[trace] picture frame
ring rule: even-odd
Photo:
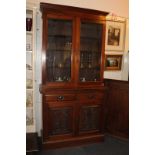
[[[121,51],[123,51],[124,47],[125,27],[125,22],[121,21],[123,22],[117,21],[106,21],[106,32],[105,47],[106,50]]]
[[[34,120],[33,119],[33,109],[31,108],[26,108],[26,125],[33,125],[34,121],[33,123]]]
[[[106,54],[105,57],[105,63],[104,68],[105,66],[105,71],[114,71],[121,70],[122,62],[122,57],[124,56],[120,55],[116,55]]]
[[[26,70],[26,88],[28,89],[32,89],[33,87],[33,74],[32,70]]]
[[[26,90],[26,107],[33,107],[33,91],[31,90]]]
[[[32,70],[32,52],[28,52],[27,50],[26,55],[26,70]]]
[[[26,36],[26,51],[32,51],[32,34],[31,33],[27,33]]]

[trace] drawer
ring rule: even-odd
[[[94,100],[99,100],[103,99],[103,94],[101,93],[86,93],[82,94],[79,94],[77,95],[77,99],[83,101],[88,100],[86,101],[91,100],[89,101]]]
[[[71,101],[76,99],[76,95],[74,94],[47,94],[49,95],[45,95],[45,100],[48,101]]]

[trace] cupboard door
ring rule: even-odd
[[[49,111],[49,125],[50,123],[49,135],[56,135],[69,134],[73,132],[72,125],[73,127],[72,123],[73,113],[73,108],[71,107],[62,107],[60,108],[50,108]]]
[[[101,81],[102,77],[102,75],[101,71],[103,68],[101,70],[102,64],[102,53],[104,53],[103,48],[103,28],[103,23],[96,23],[83,21],[81,22],[80,31],[80,64],[79,69],[79,81],[84,82],[91,81],[89,82],[95,81],[93,82],[100,81]]]
[[[48,18],[47,23],[47,36],[46,63],[46,82],[55,82],[59,83],[66,82],[71,82],[73,77],[72,74],[72,51],[73,25],[73,20],[68,18],[64,19],[62,19]]]
[[[74,134],[74,117],[75,113],[74,102],[73,103],[67,102],[49,102],[48,104],[47,102],[48,108],[48,113],[47,118],[43,118],[48,120],[48,137],[52,136],[56,138],[58,138],[63,135],[64,137],[67,136],[73,136]]]
[[[85,103],[81,103],[80,105],[79,112],[79,134],[93,133],[97,133],[101,132],[102,128],[101,120],[102,116],[102,105],[100,104]]]

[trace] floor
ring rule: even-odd
[[[126,140],[121,140],[108,135],[108,136],[105,137],[105,141],[100,143],[96,143],[83,146],[73,147],[64,148],[51,150],[41,151],[36,154],[39,155],[129,155],[129,142]]]

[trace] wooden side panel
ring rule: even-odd
[[[127,138],[129,137],[129,87],[128,82],[123,82],[115,80],[105,80],[105,83],[109,88],[106,104],[107,111],[106,128],[107,132],[112,134],[116,136]]]

